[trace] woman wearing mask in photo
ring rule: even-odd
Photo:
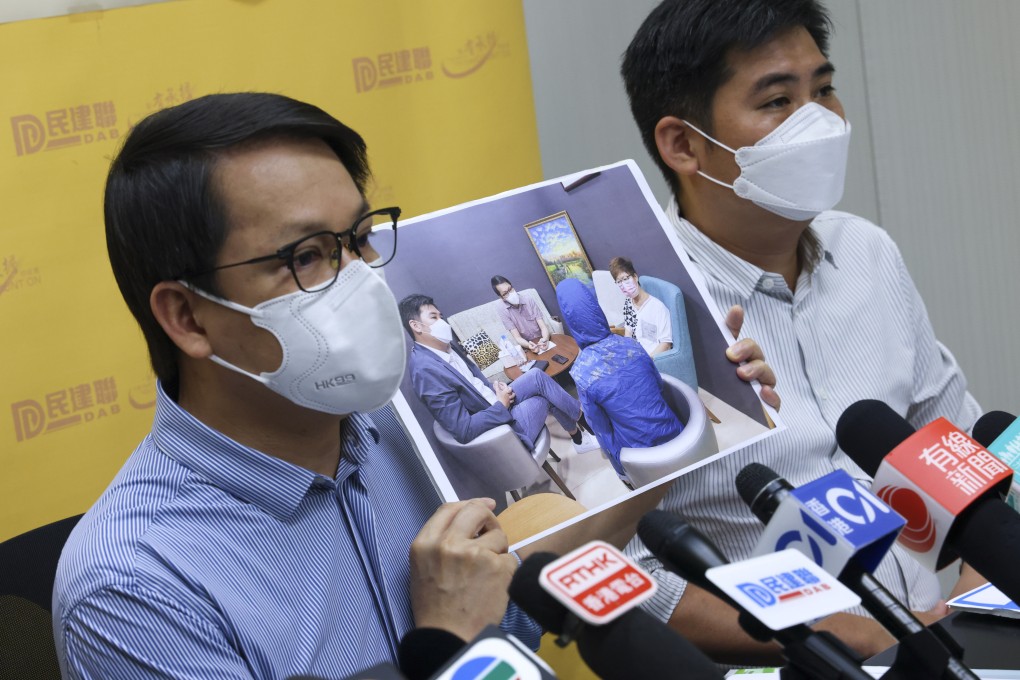
[[[625,335],[636,339],[649,355],[653,357],[672,348],[672,326],[670,314],[663,302],[651,295],[641,287],[639,277],[632,262],[624,257],[615,257],[610,261],[609,268],[610,272],[621,291],[627,298],[624,304],[624,321]]]

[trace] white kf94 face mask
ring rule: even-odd
[[[433,322],[431,326],[428,326],[429,333],[436,339],[444,343],[449,344],[452,342],[453,336],[453,332],[452,328],[445,320],[440,318]]]
[[[254,375],[214,355],[210,357],[212,361],[264,384],[293,403],[315,410],[338,415],[371,411],[384,406],[395,394],[403,377],[406,355],[405,343],[396,300],[383,280],[361,261],[354,261],[343,268],[331,286],[319,292],[298,291],[263,302],[251,308],[215,296],[183,282],[190,290],[211,301],[250,316],[254,324],[271,332],[282,346],[283,361],[276,371]]]
[[[774,130],[752,146],[734,150],[685,121],[690,128],[734,155],[741,173],[731,186],[698,170],[698,174],[715,183],[732,189],[736,195],[785,218],[796,221],[806,221],[835,206],[843,196],[851,126],[838,115],[815,102],[811,102],[799,108]]]

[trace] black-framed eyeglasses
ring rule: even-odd
[[[341,232],[324,231],[315,233],[283,246],[271,254],[216,267],[203,272],[191,273],[178,278],[189,279],[209,274],[224,269],[270,261],[276,259],[285,261],[299,288],[306,292],[317,292],[330,286],[337,279],[340,269],[340,249],[345,248],[363,260],[369,267],[378,268],[386,265],[393,259],[396,250],[397,222],[401,212],[400,207],[388,207],[369,212],[359,217],[349,229]]]

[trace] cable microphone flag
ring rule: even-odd
[[[607,680],[636,680],[675,677],[680,669],[687,680],[722,680],[723,674],[712,661],[689,642],[662,622],[638,608],[632,608],[621,615],[618,607],[615,618],[604,625],[587,625],[541,584],[543,568],[561,559],[550,553],[538,552],[525,559],[513,576],[509,589],[511,599],[549,633],[560,635],[557,644],[565,645],[575,639],[580,656],[596,675]]]
[[[658,586],[650,576],[613,546],[601,541],[592,541],[546,565],[541,571],[539,581],[543,588],[582,620],[591,625],[602,625],[617,618],[653,596]]]
[[[485,628],[475,639],[460,652],[444,667],[431,678],[434,680],[554,680],[555,676],[550,668],[515,638],[501,631],[498,626],[490,625]]]
[[[828,572],[838,575],[853,557],[865,571],[873,571],[891,546],[905,523],[904,519],[857,482],[846,471],[838,470],[796,488],[785,494],[752,554],[757,557],[789,548],[799,550]]]
[[[906,519],[906,526],[899,538],[901,545],[910,550],[922,565],[933,571],[941,568],[955,559],[955,551],[942,551],[947,535],[955,518],[966,508],[989,491],[995,489],[1004,494],[1009,490],[1012,470],[977,442],[943,418],[939,418],[907,437],[886,456],[879,467],[872,487],[876,495]]]
[[[798,624],[812,623],[824,617],[860,604],[860,598],[835,578],[797,550],[788,549],[762,556],[707,569],[705,575],[712,583],[770,629],[776,632]]]

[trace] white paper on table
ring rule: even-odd
[[[1020,618],[1020,607],[994,586],[990,582],[950,600],[947,604],[951,607],[970,612],[991,614],[1008,618]]]

